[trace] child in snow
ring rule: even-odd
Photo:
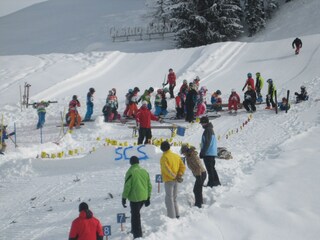
[[[107,97],[105,106],[104,106],[102,111],[104,115],[104,121],[107,122],[111,122],[116,119],[118,118],[118,111],[117,113],[118,106],[118,102],[117,98],[114,93],[114,91],[110,90],[109,93],[108,97]]]
[[[10,136],[15,135],[15,132],[12,132],[8,134],[7,131],[7,126],[5,125],[1,125],[0,128],[0,134],[1,138],[0,145],[0,154],[4,154],[5,151],[7,146],[5,142],[5,140],[9,138]]]
[[[243,105],[247,112],[251,112],[251,113],[256,111],[256,105],[255,107],[256,101],[256,94],[254,90],[252,89],[250,85],[248,85],[247,90],[244,95],[244,98]]]
[[[95,92],[95,89],[94,88],[90,88],[88,93],[87,94],[87,103],[86,101],[87,107],[87,111],[85,117],[83,121],[90,121],[91,117],[93,113],[93,109],[94,103],[93,104],[94,98],[94,96],[93,96]]]
[[[179,119],[183,119],[184,117],[185,100],[185,95],[181,92],[179,92],[175,99],[176,105],[176,118]]]
[[[77,95],[73,95],[72,99],[69,103],[69,109],[68,113],[70,120],[69,126],[69,130],[72,130],[75,125],[76,128],[80,128],[81,121],[81,117],[79,113],[78,112],[77,108],[81,106],[79,101],[77,97]]]
[[[206,111],[206,99],[205,101],[207,89],[205,86],[202,86],[199,91],[197,97],[197,109],[196,116],[198,116],[203,115]]]
[[[129,89],[127,94],[125,96],[125,101],[126,107],[123,114],[123,117],[127,117],[127,114],[129,110],[129,108],[130,104],[129,106],[130,97],[133,91],[132,89]]]
[[[138,101],[138,102],[142,101],[146,101],[147,103],[148,109],[151,110],[152,108],[151,99],[151,95],[154,91],[154,89],[155,88],[151,87],[150,88],[145,90],[145,91]]]
[[[43,127],[45,122],[46,108],[47,107],[49,106],[49,102],[42,101],[37,103],[33,103],[33,105],[32,105],[34,109],[37,109],[38,117],[37,129],[38,129]]]
[[[276,105],[274,101],[275,94],[276,88],[274,84],[272,79],[268,79],[267,81],[268,85],[268,92],[266,97],[266,101],[267,107],[264,109],[271,109],[275,107],[276,107]],[[271,106],[272,104],[272,108]]]
[[[131,118],[135,118],[135,116],[138,110],[138,108],[137,106],[139,97],[138,96],[138,92],[140,92],[140,89],[137,87],[135,87],[129,97],[129,109],[127,115],[127,117]]]
[[[306,92],[306,87],[302,85],[301,88],[300,86],[301,91],[300,93],[296,92],[295,91],[296,98],[296,102],[299,103],[299,102],[308,100],[309,97],[307,91]]]
[[[264,81],[262,77],[261,76],[260,72],[257,72],[256,75],[256,81],[255,85],[256,91],[257,102],[261,103],[262,101],[263,103],[263,97],[262,99],[261,91],[263,87]]]
[[[229,96],[228,105],[228,109],[230,113],[231,113],[233,109],[236,113],[237,112],[238,106],[240,103],[240,98],[238,94],[236,93],[235,89],[232,89],[231,91],[231,95]]]
[[[283,97],[282,100],[281,104],[280,102],[279,104],[279,108],[281,111],[285,111],[290,109],[290,105],[287,99],[288,98]]]
[[[248,77],[244,86],[242,90],[243,92],[248,84],[249,85],[250,85],[253,90],[255,91],[254,80],[252,77],[252,74],[250,73],[248,73],[247,76]]]
[[[211,109],[215,111],[222,111],[222,100],[220,96],[221,96],[221,92],[222,91],[218,90],[214,92],[211,97]]]

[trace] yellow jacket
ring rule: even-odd
[[[175,180],[178,175],[181,176],[184,174],[186,168],[179,155],[174,153],[170,150],[169,150],[165,152],[164,152],[160,160],[161,171],[162,177],[164,182],[173,181]]]

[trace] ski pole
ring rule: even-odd
[[[42,127],[40,127],[40,135],[41,145],[43,143],[42,132]]]
[[[14,121],[14,134],[15,132],[14,139],[15,147],[17,147],[17,143],[16,145],[17,141],[17,137],[16,139],[17,134],[16,129],[16,124]]]

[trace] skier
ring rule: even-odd
[[[222,91],[218,90],[214,92],[211,97],[211,109],[215,111],[222,111],[222,100],[220,96],[221,96],[221,92]]]
[[[69,109],[68,114],[70,118],[69,129],[71,132],[73,128],[73,127],[80,128],[81,121],[81,117],[79,113],[78,112],[77,108],[81,106],[79,101],[77,95],[73,95],[72,99],[69,103]]]
[[[129,110],[129,105],[130,107],[129,103],[130,101],[130,97],[133,91],[132,89],[129,89],[126,95],[125,96],[125,101],[126,107],[123,114],[123,117],[127,117],[127,114]]]
[[[300,88],[301,89],[301,93],[295,92],[296,98],[296,102],[299,103],[299,102],[308,100],[309,97],[307,91],[306,92],[306,87],[302,85]]]
[[[254,90],[252,89],[250,85],[248,85],[247,90],[244,95],[244,98],[243,105],[247,112],[251,112],[251,113],[256,111],[256,105],[255,107],[256,101],[256,94]]]
[[[85,117],[83,121],[85,122],[86,121],[90,121],[91,119],[91,117],[93,113],[93,108],[94,104],[93,103],[95,90],[94,88],[90,88],[88,93],[87,94],[87,99],[86,103],[87,107],[87,111]]]
[[[169,91],[171,100],[173,97],[174,99],[174,93],[173,91],[176,85],[176,76],[172,68],[170,68],[169,71],[169,73],[167,77],[167,81],[164,85],[163,83],[163,87],[167,85],[168,83],[169,85]]]
[[[102,111],[104,115],[104,121],[107,122],[111,122],[116,119],[118,118],[118,111],[117,113],[118,106],[118,102],[117,98],[114,94],[114,91],[110,90],[109,93],[108,97],[107,97],[105,106],[104,106]]]
[[[257,72],[256,75],[256,81],[255,85],[256,91],[257,102],[262,103],[263,101],[262,94],[261,96],[261,91],[263,87],[264,83],[264,79],[261,76],[260,72]]]
[[[202,192],[203,188],[203,184],[206,178],[207,174],[202,162],[201,161],[198,155],[198,153],[194,147],[190,147],[190,149],[186,144],[181,146],[180,153],[185,156],[187,165],[190,170],[191,170],[193,174],[196,179],[194,186],[193,191],[195,198],[195,205],[199,208],[201,208],[203,203],[203,197]]]
[[[184,115],[185,101],[185,97],[184,93],[180,92],[179,92],[175,99],[176,105],[176,119],[183,119],[185,114]]]
[[[238,94],[236,93],[235,89],[232,89],[231,91],[231,95],[229,97],[228,103],[228,107],[229,113],[233,113],[232,112],[233,109],[236,114],[237,112],[238,106],[240,103],[240,98]]]
[[[201,145],[200,158],[203,158],[208,175],[208,181],[207,186],[212,187],[221,185],[218,175],[215,168],[215,158],[217,155],[217,141],[214,132],[212,123],[208,121],[210,120],[205,116],[200,119],[200,123],[202,126],[204,130],[201,140]]]
[[[297,39],[296,37],[292,43],[292,48],[295,49],[295,54],[298,55],[300,51],[300,50],[302,47],[302,43],[301,38],[300,40],[297,36]]]
[[[268,85],[268,90],[266,98],[266,102],[267,106],[265,109],[271,109],[276,107],[276,105],[274,101],[275,94],[276,88],[274,84],[272,79],[268,79],[267,81]]]
[[[151,110],[152,108],[151,99],[151,95],[154,91],[154,89],[155,88],[151,87],[150,88],[145,90],[145,91],[138,101],[138,102],[143,101],[147,101],[148,105],[148,109]]]
[[[166,94],[169,90],[166,88],[162,89],[158,89],[157,91],[157,94],[155,100],[155,111],[154,115],[156,116],[160,116],[161,115],[166,116],[168,112],[167,109],[167,105]]]
[[[178,183],[182,183],[183,179],[182,177],[184,173],[186,168],[179,155],[174,153],[170,150],[170,145],[168,141],[161,142],[160,148],[163,153],[160,160],[161,173],[164,184],[165,190],[165,203],[167,211],[167,217],[174,219],[180,217],[179,209],[177,201]]]
[[[186,97],[188,90],[189,92],[189,88],[187,80],[183,80],[183,83],[180,88],[179,92],[184,94]]]
[[[283,102],[279,103],[279,109],[282,111],[286,111],[290,109],[290,105],[287,99],[288,98],[283,97],[282,100],[282,101]]]
[[[248,84],[249,85],[250,85],[253,90],[255,91],[254,79],[252,78],[252,74],[250,73],[248,73],[247,76],[248,77],[244,86],[242,89],[243,92],[244,90]]]
[[[1,138],[0,145],[0,154],[2,154],[3,155],[6,149],[7,145],[5,142],[5,140],[9,138],[14,135],[15,135],[15,132],[12,132],[8,134],[7,131],[7,125],[0,125],[0,134]]]
[[[36,109],[37,109],[38,117],[38,121],[37,126],[36,128],[38,129],[43,127],[45,122],[46,108],[47,107],[48,107],[50,103],[45,101],[40,101],[42,102],[37,102],[32,104],[33,108]]]
[[[203,115],[206,111],[206,101],[205,97],[206,97],[207,88],[204,86],[202,86],[199,91],[197,97],[197,109],[196,116],[198,116]]]
[[[93,216],[93,214],[89,209],[89,207],[87,203],[83,202],[79,204],[79,213],[80,211],[79,217],[75,219],[72,223],[69,235],[69,240],[103,240],[103,235],[102,226],[99,220]]]
[[[126,207],[126,199],[130,200],[131,218],[131,231],[134,239],[142,238],[142,233],[140,211],[144,204],[147,208],[150,204],[150,199],[151,195],[152,187],[149,174],[144,168],[140,167],[138,157],[132,156],[130,159],[130,167],[125,175],[125,180],[124,187],[122,195],[122,204],[125,209]]]
[[[131,118],[135,118],[135,116],[138,110],[138,108],[137,106],[139,97],[138,96],[138,92],[140,92],[140,89],[137,87],[135,87],[129,97],[129,109],[127,115],[127,117]]]
[[[196,91],[198,91],[200,83],[200,78],[201,77],[197,76],[196,77],[193,81],[194,86],[193,84],[193,86]]]
[[[150,110],[148,108],[148,103],[147,101],[143,101],[141,106],[136,115],[136,122],[139,130],[138,145],[142,144],[144,139],[145,139],[144,144],[151,144],[152,135],[151,128],[151,120],[157,121],[161,121],[161,118],[158,117],[152,114]]]
[[[190,90],[189,91],[187,94],[186,99],[186,121],[191,123],[192,122],[194,121],[194,108],[196,103],[197,97],[197,90],[196,92],[195,87],[196,85],[192,83],[189,83]]]

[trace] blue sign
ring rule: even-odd
[[[126,221],[125,213],[118,213],[117,216],[117,223],[125,223]]]
[[[162,183],[163,182],[162,177],[162,175],[160,174],[156,174],[155,178],[155,182],[158,183]]]
[[[138,157],[140,161],[141,160],[145,160],[149,159],[149,158],[145,152],[141,149],[145,147],[145,145],[141,145],[136,147],[131,146],[127,147],[119,147],[115,149],[115,151],[116,155],[117,155],[115,159],[116,161],[121,160],[129,160],[132,155],[133,156],[134,155]],[[127,153],[130,152],[130,154]],[[129,157],[127,156],[131,156]]]
[[[102,228],[104,236],[111,236],[111,226],[109,225],[105,225],[107,226],[103,226]]]

